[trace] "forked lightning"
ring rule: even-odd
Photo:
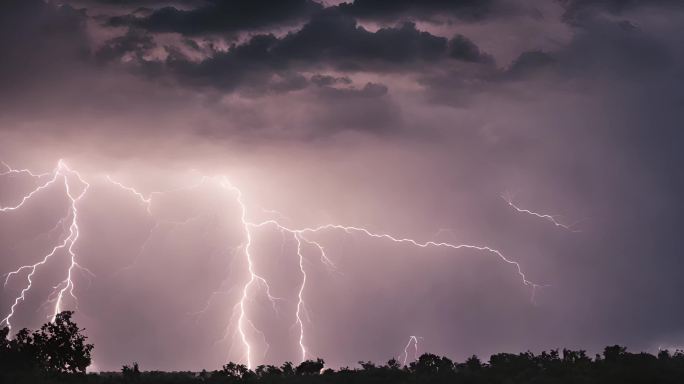
[[[342,225],[331,223],[308,227],[295,227],[284,224],[276,219],[269,219],[261,221],[250,221],[247,206],[244,201],[242,191],[235,186],[225,176],[215,177],[204,177],[200,183],[183,189],[196,187],[210,180],[230,194],[239,207],[239,216],[244,238],[241,248],[246,264],[246,281],[242,287],[238,302],[233,305],[237,313],[236,331],[244,350],[244,361],[249,369],[254,367],[254,349],[250,334],[254,332],[262,334],[250,319],[249,302],[258,287],[275,309],[278,298],[272,294],[269,281],[256,270],[252,248],[255,229],[272,228],[290,236],[296,245],[296,253],[300,276],[294,322],[298,332],[298,346],[301,361],[311,356],[306,346],[307,342],[306,329],[304,318],[307,312],[306,301],[308,278],[305,261],[307,252],[312,249],[327,267],[334,269],[335,265],[327,254],[322,244],[312,238],[316,234],[328,231],[337,231],[347,235],[357,235],[421,249],[432,248],[443,248],[455,250],[474,250],[491,255],[513,267],[523,285],[531,288],[533,296],[540,285],[529,280],[518,262],[510,259],[497,249],[487,246],[464,244],[456,244],[440,241],[424,241],[373,231],[364,227]],[[69,212],[64,221],[70,223],[64,239],[58,244],[37,263],[25,265],[7,274],[4,284],[26,272],[26,284],[14,301],[7,316],[1,321],[9,326],[17,308],[31,290],[36,271],[62,252],[70,258],[70,265],[65,278],[55,288],[48,301],[54,304],[53,317],[65,307],[64,298],[68,295],[76,301],[74,274],[75,270],[89,271],[77,263],[76,247],[79,234],[78,220],[79,216],[78,205],[85,195],[90,185],[80,175],[61,160],[51,173],[38,174],[26,169],[15,169],[3,163],[6,169],[0,176],[24,174],[36,180],[38,186],[20,199],[18,204],[0,208],[1,213],[20,209],[35,196],[60,181],[64,182],[66,194],[70,202]],[[153,195],[165,192],[153,192],[146,195],[107,176],[107,180],[110,184],[131,194],[144,205],[151,216]],[[403,363],[407,363],[411,344],[417,354],[419,337],[411,336],[404,350]],[[507,202],[517,210],[550,220],[556,225],[568,229],[565,225],[559,223],[551,216],[538,214],[517,208],[512,202]]]

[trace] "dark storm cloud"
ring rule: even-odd
[[[44,81],[48,82],[61,74],[70,70],[73,65],[88,58],[90,50],[85,29],[86,19],[85,14],[68,6],[58,7],[40,0],[8,0],[0,3],[0,51],[2,55],[0,62],[0,81],[3,89],[2,93],[7,93],[16,87],[26,88]]]
[[[463,35],[457,35],[450,40],[448,44],[448,57],[454,58],[470,62],[493,62],[493,58],[487,54],[481,51],[477,45]]]
[[[179,2],[184,8],[170,6],[164,7],[142,17],[134,15],[115,16],[108,21],[112,25],[132,25],[157,32],[176,32],[191,35],[241,31],[296,24],[307,19],[316,12],[324,8],[324,4],[311,0],[260,0],[256,1],[242,0],[207,0]],[[512,4],[498,0],[357,0],[329,7],[355,18],[374,21],[429,20],[445,17],[473,21],[482,20],[494,15],[515,13],[518,8]],[[138,3],[140,5],[158,6],[161,2],[152,0]],[[98,1],[107,4],[115,2],[105,0]],[[133,1],[125,1],[123,5],[133,4]]]
[[[573,76],[584,76],[586,72],[599,73],[604,76],[617,77],[629,82],[643,81],[643,76],[651,77],[666,71],[675,64],[679,53],[672,43],[648,32],[628,21],[616,21],[600,18],[585,19],[571,43],[563,50],[557,52],[560,69]]]
[[[624,16],[640,10],[655,10],[659,12],[663,10],[680,11],[684,9],[684,2],[676,0],[562,0],[561,2],[565,9],[563,20],[572,25],[581,26],[586,23],[590,23],[602,14],[607,14],[617,16]]]
[[[105,63],[120,60],[128,57],[126,55],[134,55],[128,59],[134,59],[139,62],[144,60],[142,56],[148,51],[156,46],[153,37],[149,34],[139,30],[133,29],[129,29],[125,35],[114,38],[110,40],[102,47],[97,51],[95,56],[97,60]]]
[[[419,31],[413,23],[406,23],[396,28],[383,28],[375,32],[371,32],[358,25],[354,19],[345,16],[335,11],[319,13],[299,31],[288,35],[278,41],[272,50],[275,55],[287,60],[294,60],[323,63],[328,63],[340,69],[359,70],[368,69],[373,62],[379,62],[385,65],[398,64],[441,59],[446,55],[447,39],[433,35],[427,32]]]
[[[676,6],[681,8],[683,2],[676,0],[560,0],[566,9],[568,18],[583,12],[589,12],[604,11],[618,14],[630,10],[642,7],[669,7]]]
[[[566,85],[586,80],[593,75],[596,82],[613,81],[635,84],[661,77],[682,64],[681,51],[673,41],[643,29],[638,25],[627,20],[615,20],[602,13],[593,13],[584,17],[581,23],[574,23],[574,36],[567,44],[553,51],[534,50],[523,52],[506,67],[491,71],[482,71],[465,74],[460,71],[445,71],[425,74],[420,81],[427,86],[429,100],[439,104],[463,105],[478,94],[497,90],[502,86],[513,81],[518,83],[533,82],[542,79],[549,81],[548,86],[562,88]]]
[[[659,77],[681,63],[681,52],[673,42],[648,32],[628,20],[615,20],[595,15],[590,18],[585,18],[580,26],[577,26],[573,39],[563,48],[553,52],[531,51],[522,53],[508,68],[507,74],[519,78],[523,75],[533,76],[537,73],[547,73],[551,68],[560,79],[586,78],[588,73],[600,75],[602,79],[618,79],[628,82],[637,83],[649,78]]]
[[[90,11],[103,12],[115,10],[124,12],[124,13],[141,9],[153,10],[158,8],[169,7],[175,7],[181,9],[193,9],[198,7],[207,5],[208,0],[59,0],[52,3],[61,4],[67,4],[75,8],[84,8]]]
[[[361,89],[347,88],[334,88],[325,86],[321,87],[323,91],[322,94],[329,98],[340,98],[349,97],[372,98],[384,96],[387,92],[388,88],[382,84],[368,83]]]
[[[494,0],[356,0],[349,3],[344,3],[339,5],[340,10],[348,14],[362,19],[381,20],[395,20],[403,18],[425,19],[429,19],[439,15],[443,16],[447,15],[462,19],[468,19],[475,20],[484,18],[492,13],[497,2]]]
[[[165,7],[157,10],[147,16],[140,18],[133,16],[117,16],[110,20],[110,25],[130,25],[156,32],[175,32],[190,35],[196,35],[212,33],[236,32],[292,24],[305,20],[313,13],[323,8],[320,4],[311,0],[239,0],[235,1],[209,0],[205,5],[189,10],[184,10],[171,7]]]
[[[137,6],[160,5],[178,4],[180,5],[197,7],[198,6],[206,5],[210,0],[68,0],[65,2],[74,4],[87,5],[105,4],[108,5],[121,5],[126,6],[133,5]]]
[[[441,61],[458,61],[487,64],[492,62],[491,57],[484,53],[471,41],[459,35],[451,40],[418,30],[413,22],[394,27],[382,28],[373,33],[358,25],[354,19],[335,10],[327,10],[316,15],[298,31],[290,33],[281,38],[271,35],[256,35],[244,44],[233,45],[227,52],[213,51],[210,57],[198,62],[179,56],[174,56],[165,61],[168,74],[186,84],[209,86],[229,91],[246,84],[254,88],[267,83],[273,75],[285,72],[314,70],[328,68],[351,73],[361,71],[379,72],[419,70],[419,66],[432,66]],[[115,52],[128,52],[127,48],[150,49],[136,40],[124,47],[123,42],[131,40],[127,37],[109,42],[103,50],[102,56],[113,57]]]
[[[507,72],[507,76],[514,78],[523,78],[530,75],[533,75],[553,65],[556,61],[553,55],[547,52],[539,51],[527,51],[529,52],[524,52],[517,58],[513,62],[510,66]]]
[[[352,80],[347,77],[338,77],[327,75],[320,74],[316,74],[311,77],[310,81],[314,84],[320,86],[331,86],[335,84],[351,84]]]

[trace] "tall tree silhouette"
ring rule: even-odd
[[[3,341],[0,345],[1,349],[0,356],[0,363],[3,373],[37,373],[50,374],[85,373],[86,368],[91,364],[91,352],[94,345],[86,343],[87,337],[81,333],[83,331],[71,319],[73,315],[73,311],[65,311],[58,314],[53,321],[45,324],[38,330],[33,332],[25,328],[19,331],[12,340],[7,340],[9,333],[9,328],[5,327],[0,331]]]
[[[47,323],[42,326],[39,331],[34,332],[33,336],[42,368],[47,372],[66,373],[74,373],[79,372],[84,373],[86,369],[91,363],[91,352],[94,346],[86,343],[87,337],[83,335],[77,324],[71,321],[74,311],[63,311],[56,316],[53,322]]]

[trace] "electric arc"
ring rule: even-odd
[[[528,279],[520,264],[504,255],[501,251],[487,245],[458,244],[441,241],[423,241],[382,232],[377,232],[364,227],[329,223],[313,226],[290,226],[274,218],[253,222],[249,217],[249,208],[244,201],[242,191],[225,176],[205,177],[199,183],[179,189],[190,189],[211,182],[229,194],[238,206],[243,239],[239,249],[245,260],[247,278],[240,291],[239,300],[232,305],[237,317],[236,333],[244,349],[243,361],[250,370],[255,366],[253,341],[249,334],[255,333],[264,334],[255,325],[250,316],[249,301],[260,292],[277,308],[277,297],[273,294],[268,280],[258,272],[254,262],[253,247],[255,231],[271,229],[291,238],[295,245],[299,276],[296,304],[292,321],[298,332],[297,344],[302,362],[310,357],[307,345],[307,330],[305,319],[307,315],[306,295],[309,282],[306,265],[307,255],[314,254],[327,267],[334,270],[336,266],[327,253],[324,246],[315,238],[316,234],[333,231],[348,236],[360,236],[419,249],[440,248],[455,250],[474,250],[494,257],[511,266],[523,285],[530,288],[533,298],[537,289],[544,286]],[[15,169],[2,162],[6,170],[0,176],[24,174],[35,180],[37,187],[18,199],[18,203],[0,208],[0,213],[19,210],[39,194],[60,182],[64,183],[65,193],[70,203],[68,211],[58,224],[67,223],[61,240],[36,263],[23,265],[6,274],[5,287],[11,279],[23,277],[26,283],[14,300],[6,316],[0,321],[9,327],[18,306],[24,301],[31,290],[36,272],[56,257],[66,257],[69,261],[69,267],[63,280],[56,286],[45,302],[53,305],[52,318],[66,307],[66,297],[71,298],[73,307],[77,306],[77,296],[75,292],[75,271],[81,271],[90,277],[94,276],[89,270],[78,263],[77,250],[79,235],[79,204],[88,191],[90,184],[76,171],[68,167],[61,159],[55,169],[47,173],[35,173],[27,169]],[[106,175],[105,180],[113,186],[127,192],[142,204],[150,216],[154,217],[153,206],[154,196],[168,192],[153,192],[145,194]],[[407,363],[411,344],[417,354],[419,337],[411,336],[404,350],[403,363]],[[538,216],[552,220],[551,216]],[[510,201],[510,205],[517,209]]]

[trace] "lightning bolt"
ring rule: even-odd
[[[145,208],[147,214],[154,220],[154,224],[150,229],[147,237],[140,248],[132,263],[118,271],[117,274],[132,268],[138,263],[141,256],[145,251],[155,231],[159,229],[162,224],[170,224],[176,226],[186,224],[197,218],[193,217],[183,220],[161,220],[156,217],[153,212],[153,197],[159,195],[182,191],[194,190],[204,185],[208,178],[203,176],[198,182],[188,186],[162,191],[153,191],[146,195],[135,188],[124,184],[118,181],[113,179],[110,175],[106,175],[105,178],[107,182],[120,189],[134,196]]]
[[[326,254],[324,248],[318,243],[305,239],[304,235],[330,230],[338,230],[350,235],[359,234],[372,238],[387,240],[391,242],[422,248],[447,248],[457,250],[468,249],[486,252],[495,256],[506,263],[513,265],[524,285],[532,288],[532,301],[537,289],[544,286],[530,281],[526,276],[519,263],[504,256],[499,250],[486,246],[481,246],[466,244],[455,244],[444,242],[427,241],[423,242],[410,238],[404,238],[384,233],[376,233],[362,227],[348,226],[333,224],[326,224],[316,227],[290,228],[272,219],[256,223],[244,221],[246,227],[258,228],[265,226],[273,226],[278,230],[292,234],[297,242],[297,252],[300,262],[300,268],[303,277],[298,296],[298,302],[296,316],[296,323],[300,328],[299,346],[304,360],[306,356],[306,348],[303,343],[304,337],[304,328],[301,316],[301,311],[304,306],[303,294],[306,284],[306,273],[303,267],[303,257],[301,245],[302,240],[316,247],[319,251],[326,264],[334,266]],[[250,351],[249,342],[243,337],[243,342],[246,348]],[[248,360],[248,364],[252,361]]]
[[[296,245],[296,253],[301,279],[297,291],[294,325],[298,328],[298,347],[302,361],[308,357],[305,317],[309,320],[305,298],[308,285],[308,276],[306,266],[308,250],[315,251],[322,264],[332,271],[336,269],[335,263],[331,260],[322,244],[315,240],[315,235],[330,231],[339,232],[349,236],[360,236],[419,249],[429,249],[471,250],[488,254],[513,267],[523,285],[531,288],[533,299],[537,289],[544,286],[529,280],[518,262],[507,257],[500,251],[489,246],[455,243],[443,241],[425,241],[379,232],[363,227],[329,223],[316,226],[298,227],[287,225],[273,218],[261,221],[249,221],[248,208],[241,190],[235,186],[224,176],[208,177],[204,176],[199,183],[172,191],[196,188],[210,180],[229,193],[239,208],[239,218],[244,238],[239,248],[245,260],[247,277],[241,289],[239,300],[232,306],[237,318],[236,333],[244,349],[244,359],[248,368],[254,367],[254,346],[250,336],[256,333],[262,336],[268,349],[264,333],[257,328],[250,316],[250,302],[258,291],[263,293],[277,313],[277,303],[280,299],[272,294],[270,285],[266,278],[257,271],[253,249],[255,231],[267,228],[272,228],[292,238]],[[80,235],[78,223],[79,213],[78,204],[86,194],[90,185],[75,171],[60,160],[56,169],[51,173],[37,174],[25,169],[14,169],[2,162],[6,170],[1,175],[27,174],[39,182],[37,187],[21,198],[18,204],[0,208],[0,213],[19,209],[37,194],[59,181],[63,180],[70,205],[68,216],[62,220],[70,222],[65,238],[37,263],[23,266],[7,274],[5,285],[13,277],[28,270],[27,283],[15,299],[8,315],[0,321],[10,326],[17,307],[31,290],[36,271],[62,250],[68,255],[70,262],[66,277],[57,285],[48,301],[54,304],[54,317],[63,307],[66,296],[70,296],[78,303],[74,290],[74,271],[81,270],[91,273],[77,262],[77,255],[74,248]],[[145,208],[148,214],[153,217],[153,196],[167,192],[152,192],[146,195],[134,188],[106,176],[109,183],[133,195]],[[408,360],[408,351],[412,343],[417,357],[419,337],[411,336],[404,350],[404,365]],[[518,208],[508,199],[510,205],[522,212],[545,218],[564,228],[569,227],[559,223],[552,216],[538,214]],[[267,213],[284,217],[276,211],[261,210]],[[80,193],[74,183],[75,179],[80,185]]]
[[[67,250],[70,260],[70,264],[66,278],[59,285],[63,287],[58,291],[52,322],[62,310],[64,296],[68,293],[77,302],[77,298],[74,293],[74,284],[72,278],[74,269],[79,269],[86,272],[92,276],[95,275],[77,262],[77,258],[74,247],[80,235],[78,224],[78,211],[77,204],[85,195],[90,185],[83,179],[79,173],[70,169],[60,160],[60,166],[69,173],[75,176],[83,186],[82,190],[80,194],[74,194],[71,187],[67,176],[64,177],[66,193],[71,203],[70,207],[72,220],[69,231],[70,231]]]
[[[298,300],[296,310],[296,323],[299,327],[299,345],[301,352],[301,359],[302,361],[306,360],[306,348],[304,344],[304,325],[302,319],[302,312],[304,309],[304,303],[303,294],[306,286],[307,278],[307,274],[304,268],[304,257],[302,253],[302,238],[298,235],[294,235],[297,243],[297,253],[299,261],[299,267],[301,272],[302,280],[298,293]]]
[[[523,284],[532,288],[537,287],[543,286],[528,280],[519,263],[508,258],[500,251],[491,247],[467,244],[453,244],[448,242],[426,241],[421,241],[410,238],[404,238],[384,233],[377,233],[363,227],[349,226],[334,224],[325,224],[314,227],[307,227],[296,229],[289,228],[281,224],[274,220],[267,220],[257,224],[248,224],[257,227],[268,225],[273,225],[282,230],[295,234],[317,233],[328,230],[338,230],[350,234],[357,233],[372,238],[387,240],[394,243],[405,244],[421,248],[428,248],[432,247],[441,248],[448,248],[456,250],[467,249],[481,251],[489,253],[497,257],[503,261],[514,266]]]
[[[1,161],[0,164],[7,169],[5,171],[1,173],[0,172],[0,176],[26,174],[34,178],[40,178],[45,177],[50,175],[52,173],[43,173],[37,174],[28,169],[15,169],[3,161]]]
[[[295,323],[299,329],[299,337],[298,341],[301,354],[301,361],[305,361],[307,357],[307,349],[304,343],[305,333],[304,324],[302,320],[302,314],[306,314],[308,320],[308,313],[306,309],[305,302],[303,297],[307,281],[307,274],[304,265],[305,258],[302,252],[302,242],[303,242],[317,249],[320,254],[320,258],[321,262],[332,270],[335,270],[335,265],[327,256],[323,247],[317,242],[307,239],[300,233],[296,233],[293,235],[297,243],[297,254],[299,262],[299,266],[302,278],[300,286],[297,294],[298,300],[295,313],[296,319]]]
[[[521,208],[514,203],[511,195],[507,193],[500,196],[505,202],[517,212],[533,216],[542,219],[546,220],[550,222],[555,226],[569,231],[576,232],[580,232],[572,227],[578,223],[575,223],[570,225],[562,223],[558,219],[559,215],[553,215],[540,213],[526,209]]]
[[[252,238],[252,233],[250,229],[251,224],[247,220],[247,207],[243,201],[242,192],[236,187],[226,178],[222,177],[220,180],[220,186],[232,192],[235,196],[235,200],[238,204],[240,208],[240,220],[244,229],[245,241],[242,246],[247,264],[249,279],[243,287],[241,298],[236,307],[239,307],[238,330],[241,340],[245,348],[245,357],[248,368],[252,369],[252,347],[247,336],[246,329],[247,324],[254,330],[261,333],[248,317],[246,303],[253,285],[258,284],[263,286],[267,297],[271,302],[275,310],[277,297],[272,296],[270,286],[265,278],[256,273],[254,266],[253,258],[251,254]]]
[[[146,197],[145,195],[138,191],[134,188],[123,184],[117,181],[112,179],[109,175],[104,176],[108,182],[118,187],[123,190],[132,194],[144,205],[148,214],[153,215],[151,210],[152,206],[152,197],[150,196]]]
[[[406,366],[408,361],[409,349],[412,343],[414,346],[414,359],[415,361],[418,357],[418,349],[419,339],[422,339],[422,337],[414,336],[410,336],[407,344],[406,345],[404,349],[403,360],[403,365]]]
[[[12,277],[19,275],[22,271],[29,271],[26,278],[26,284],[21,290],[11,306],[8,314],[1,320],[0,324],[5,323],[10,330],[12,329],[11,319],[15,314],[17,308],[21,302],[25,301],[27,295],[33,286],[33,279],[39,268],[43,266],[59,252],[64,250],[69,259],[69,267],[65,278],[53,288],[53,293],[48,298],[48,302],[55,304],[51,321],[54,321],[55,316],[62,311],[66,294],[70,296],[77,302],[76,296],[74,292],[74,273],[77,269],[93,275],[88,269],[80,265],[77,261],[77,255],[74,248],[80,235],[78,220],[79,215],[78,204],[86,194],[90,185],[83,179],[79,173],[69,168],[63,160],[59,160],[58,164],[52,173],[36,174],[26,169],[15,169],[3,162],[7,170],[3,175],[14,174],[26,174],[34,178],[39,179],[47,176],[51,176],[49,180],[41,184],[20,199],[19,204],[0,208],[0,212],[7,212],[20,209],[26,204],[37,194],[46,189],[61,179],[64,183],[66,194],[70,202],[67,218],[62,218],[60,222],[70,219],[68,235],[38,262],[21,266],[17,269],[8,273],[4,283],[5,287]],[[77,179],[81,186],[81,192],[75,192],[71,181],[72,177]]]
[[[277,311],[276,302],[278,298],[272,295],[268,281],[263,277],[256,273],[251,253],[252,235],[246,220],[246,207],[242,200],[242,195],[241,191],[232,185],[227,178],[209,177],[203,176],[200,182],[189,187],[184,187],[162,192],[158,191],[146,195],[132,187],[115,180],[109,176],[106,176],[107,181],[113,185],[135,196],[146,208],[148,214],[153,217],[152,210],[152,206],[153,196],[176,191],[193,189],[198,187],[210,180],[217,181],[219,186],[233,193],[241,211],[240,217],[246,240],[240,247],[243,251],[248,268],[249,279],[243,287],[240,301],[235,306],[239,311],[238,324],[237,329],[245,349],[245,357],[248,367],[252,368],[252,346],[249,341],[247,327],[263,336],[263,332],[258,329],[248,317],[247,301],[249,300],[251,290],[254,285],[259,285],[265,288],[266,296],[271,302],[274,310]],[[141,253],[149,239],[149,236],[141,249]],[[211,299],[205,308],[200,313],[207,309]],[[212,297],[217,293],[219,292],[213,292]],[[155,226],[159,226],[159,220]]]

